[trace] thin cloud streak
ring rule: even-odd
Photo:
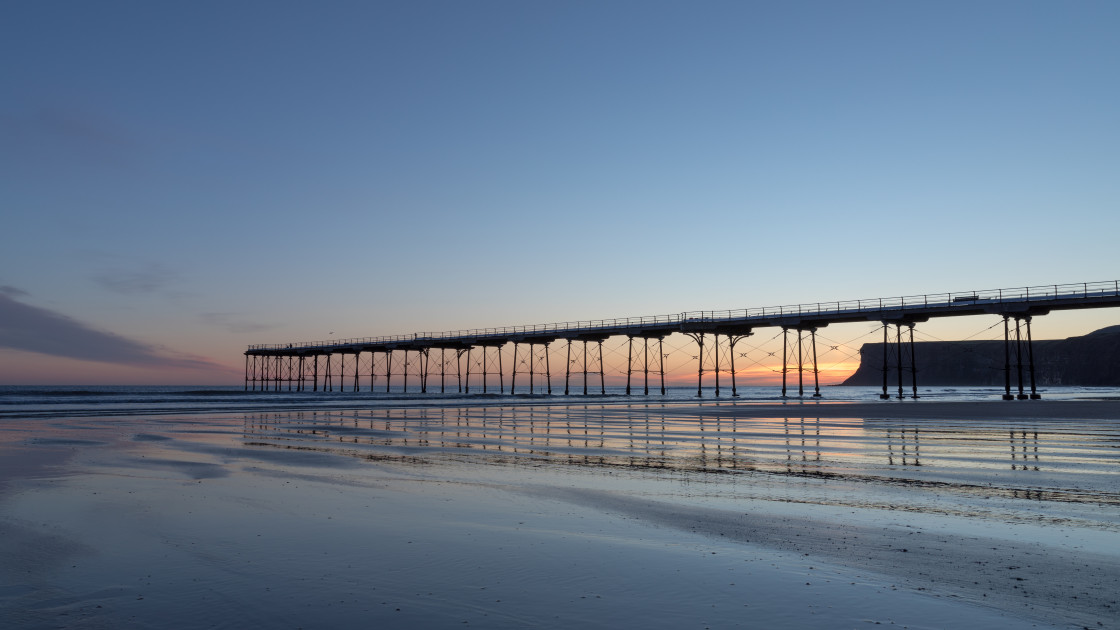
[[[186,356],[172,357],[161,355],[148,345],[115,334],[94,329],[65,315],[16,301],[12,296],[26,293],[17,289],[13,292],[11,287],[4,287],[5,291],[0,291],[0,347],[74,359],[138,366],[215,370],[228,371],[225,367],[202,358]]]
[[[130,295],[151,294],[159,291],[179,280],[179,275],[175,272],[167,269],[157,264],[152,264],[145,269],[138,271],[126,271],[106,272],[95,275],[92,279],[104,288],[115,293]]]
[[[271,329],[276,328],[276,325],[251,322],[240,318],[234,313],[211,312],[199,314],[199,319],[208,325],[222,328],[233,333],[248,333],[259,332]]]

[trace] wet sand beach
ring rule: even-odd
[[[509,405],[495,404],[147,415],[4,418],[0,430],[0,617],[16,628],[279,627],[681,627],[854,628],[881,625],[915,628],[1120,627],[1120,405],[1115,401],[933,401],[659,404],[600,404],[592,400]]]

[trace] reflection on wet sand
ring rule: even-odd
[[[897,462],[901,465],[921,466],[920,455],[920,449],[919,430],[915,427],[909,435],[905,428],[893,431],[889,427],[886,431],[888,463],[893,466]]]
[[[580,465],[711,472],[755,471],[764,473],[898,483],[940,484],[1069,501],[1120,503],[1120,496],[1107,479],[1120,468],[1119,423],[1033,420],[1026,421],[880,420],[796,417],[760,418],[714,413],[707,409],[648,405],[620,407],[590,405],[524,407],[497,406],[396,408],[258,413],[244,417],[244,440],[248,445],[318,450],[368,459],[421,460],[437,456],[498,458],[518,462],[549,461]]]
[[[1028,432],[1024,430],[1019,432],[1018,445],[1018,453],[1017,448],[1016,431],[1010,431],[1010,439],[1012,458],[1012,462],[1011,466],[1012,470],[1039,470],[1038,437],[1038,431],[1031,432],[1030,444],[1028,444]],[[1028,468],[1028,460],[1033,460],[1033,465]],[[1022,463],[1016,464],[1017,457]],[[1030,447],[1030,452],[1028,452],[1028,446]]]

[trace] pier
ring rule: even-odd
[[[245,352],[245,390],[327,391],[363,388],[389,392],[392,377],[398,375],[406,393],[412,377],[415,391],[470,394],[471,364],[482,370],[481,393],[506,394],[506,365],[510,366],[509,395],[517,392],[519,371],[525,393],[553,394],[553,376],[549,353],[553,343],[565,345],[563,393],[567,395],[578,389],[584,394],[606,392],[602,342],[613,337],[627,337],[626,395],[638,392],[649,396],[652,376],[654,391],[666,394],[663,340],[674,332],[689,336],[697,345],[697,396],[704,395],[705,347],[714,350],[715,397],[721,395],[720,373],[730,371],[731,396],[738,396],[735,366],[735,345],[760,329],[780,329],[783,343],[781,396],[792,395],[794,373],[798,397],[806,396],[807,376],[813,377],[811,397],[821,397],[816,342],[817,331],[825,326],[859,322],[880,322],[883,330],[883,399],[891,398],[888,376],[892,365],[897,373],[897,397],[904,398],[904,372],[910,373],[911,398],[918,398],[918,371],[915,365],[914,327],[935,318],[984,315],[1002,318],[1004,334],[1004,400],[1038,400],[1031,320],[1057,310],[1120,307],[1120,280],[840,301],[718,311],[691,311],[671,315],[649,316],[325,341],[251,345]],[[720,366],[721,350],[729,350],[730,366]],[[499,376],[497,392],[493,392],[488,377],[495,372]],[[1012,393],[1013,371],[1018,393]]]

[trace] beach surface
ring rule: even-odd
[[[915,628],[1120,628],[1120,403],[1113,401],[805,403],[601,404],[589,401],[507,405],[495,404],[184,414],[5,418],[0,426],[0,616],[13,628],[380,627],[462,627],[859,628],[881,625]]]

